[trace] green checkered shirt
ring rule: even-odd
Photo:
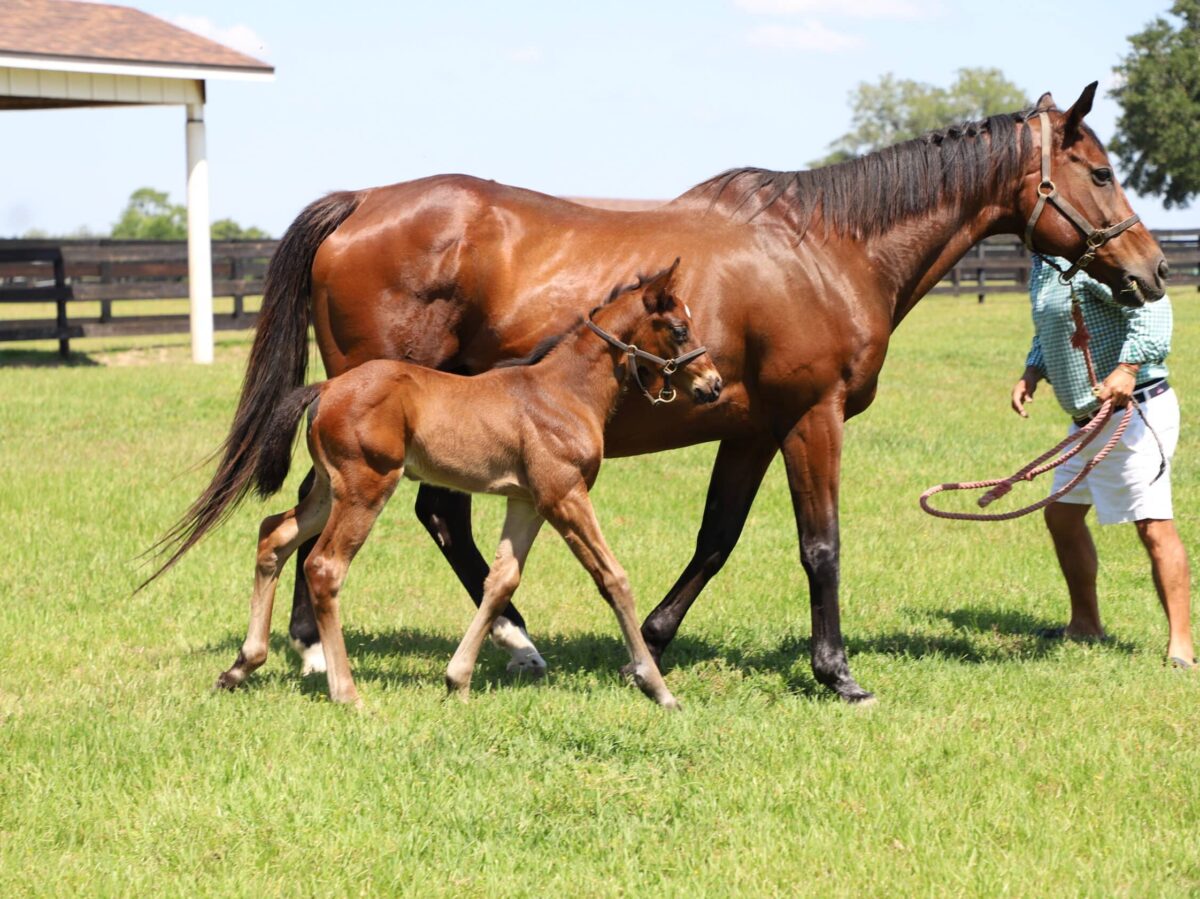
[[[1164,361],[1169,352],[1172,333],[1172,310],[1168,297],[1135,309],[1123,306],[1113,300],[1110,289],[1080,271],[1073,280],[1080,300],[1097,378],[1101,382],[1122,362],[1141,364],[1135,381],[1139,385],[1168,375]],[[1093,412],[1101,405],[1094,395],[1087,374],[1083,353],[1070,345],[1070,339],[1075,330],[1072,318],[1070,288],[1059,281],[1058,272],[1035,254],[1030,274],[1030,297],[1035,335],[1025,364],[1039,370],[1052,385],[1060,405],[1075,419]],[[1056,260],[1066,269],[1066,260]]]

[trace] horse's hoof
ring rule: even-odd
[[[680,702],[673,696],[670,695],[664,700],[659,701],[659,704],[664,710],[674,712],[682,712],[683,708]]]
[[[301,668],[300,673],[302,677],[326,672],[326,663],[321,642],[306,647],[300,640],[292,640],[292,646],[301,657]]]
[[[233,691],[240,685],[242,678],[235,675],[228,671],[224,671],[218,678],[214,686],[214,690],[225,691]]]
[[[839,692],[841,699],[848,704],[862,708],[873,706],[878,702],[876,696],[872,693],[857,687],[853,690],[850,690],[843,693]]]
[[[535,649],[527,654],[520,652],[515,653],[505,667],[507,672],[521,675],[525,675],[535,679],[543,677],[547,669],[547,664],[545,660]]]
[[[511,658],[505,669],[511,673],[524,674],[536,678],[543,676],[548,665],[530,639],[525,629],[514,625],[502,616],[493,624],[490,637],[494,645],[510,653]]]

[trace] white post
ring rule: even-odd
[[[193,362],[211,364],[214,360],[212,274],[209,203],[209,184],[203,102],[186,106],[188,257],[190,312],[190,323]]]

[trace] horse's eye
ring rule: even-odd
[[[672,332],[675,340],[682,343],[688,339],[688,327],[680,325],[673,327]]]
[[[1109,168],[1098,168],[1092,171],[1092,177],[1095,183],[1102,186],[1112,183],[1113,177],[1113,171]]]

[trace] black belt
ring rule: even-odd
[[[1139,403],[1143,403],[1166,392],[1170,387],[1168,380],[1164,378],[1158,378],[1146,383],[1132,393],[1132,399]],[[1092,420],[1096,412],[1094,412],[1074,419],[1075,425],[1082,427]]]

